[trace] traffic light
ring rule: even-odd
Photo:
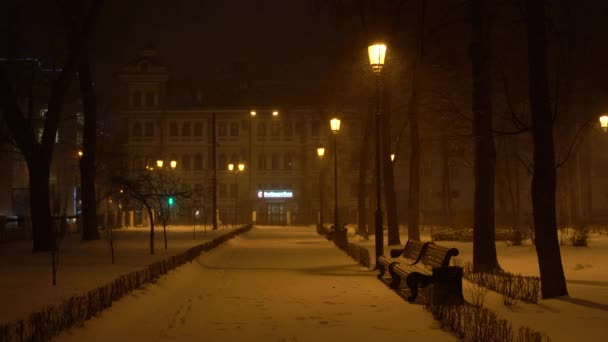
[[[168,197],[167,202],[169,206],[173,206],[174,202],[174,198],[172,197]]]

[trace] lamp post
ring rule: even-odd
[[[338,196],[337,159],[337,137],[340,127],[340,119],[336,118],[330,119],[330,125],[332,132],[334,135],[334,196],[334,233],[336,237],[340,240],[342,239],[342,233],[338,224],[339,219],[338,210]]]
[[[323,200],[324,199],[323,192],[323,166],[321,166],[319,170],[319,226],[319,232],[321,228],[322,230],[323,224],[323,219],[324,221],[323,212],[324,205]],[[322,145],[317,148],[317,154],[321,161],[322,160],[325,153],[325,149]]]
[[[372,71],[376,76],[376,97],[375,120],[376,128],[375,132],[376,162],[375,168],[376,176],[376,199],[375,222],[375,246],[376,262],[379,256],[383,255],[383,217],[381,205],[381,164],[380,123],[381,116],[380,107],[380,78],[382,69],[384,64],[387,47],[381,43],[377,43],[369,46],[368,49],[369,60]]]
[[[244,163],[239,163],[236,167],[233,163],[229,163],[231,164],[228,164],[228,171],[235,174],[235,180],[234,185],[235,183],[234,215],[233,224],[236,224],[237,220],[237,216],[238,196],[238,179],[237,177],[239,172],[243,172],[245,168],[245,167]]]

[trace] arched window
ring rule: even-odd
[[[138,138],[142,136],[142,127],[141,123],[137,122],[135,124],[134,122],[132,133],[133,137],[137,137]]]
[[[135,90],[133,94],[133,107],[141,107],[142,103],[142,95],[140,91],[139,90]]]
[[[203,159],[201,154],[196,154],[194,158],[194,171],[202,171],[203,167]]]

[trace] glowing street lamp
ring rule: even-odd
[[[376,174],[376,199],[375,222],[375,249],[376,259],[383,254],[383,217],[381,205],[381,161],[380,154],[381,150],[380,146],[380,129],[381,125],[380,118],[380,83],[381,79],[380,75],[384,65],[387,50],[387,46],[381,42],[368,46],[369,61],[372,72],[376,75],[375,79],[376,87],[376,107],[375,120],[376,128],[375,132],[376,162],[375,170]]]
[[[77,153],[77,154],[80,159],[83,155],[83,151],[82,150],[78,150]]]
[[[337,156],[337,136],[340,129],[340,125],[341,121],[337,118],[330,119],[330,127],[334,135],[334,198],[334,236],[342,242],[342,233],[338,224],[339,219],[338,212],[338,187]]]
[[[325,152],[325,148],[321,146],[317,148],[317,154],[321,159],[324,156]]]
[[[370,64],[371,68],[374,73],[380,73],[384,65],[387,48],[385,44],[379,43],[368,46],[368,52]]]
[[[604,131],[608,131],[608,114],[605,114],[601,116],[600,117],[599,119],[601,127]]]
[[[272,113],[273,116],[278,116],[279,114],[280,113],[276,110],[275,109]]]
[[[319,228],[323,228],[323,224],[324,216],[323,218],[324,200],[324,196],[323,191],[324,187],[323,180],[324,168],[322,165],[319,171],[319,207]],[[323,146],[319,146],[317,149],[317,154],[320,160],[322,160],[324,156],[325,152],[325,148]]]
[[[177,161],[173,160],[172,161],[171,159],[170,164],[171,169],[175,169],[177,165]]]
[[[239,163],[238,165],[238,169],[240,172],[244,171],[245,167],[246,166],[242,163]]]
[[[257,115],[256,111],[251,111],[250,114],[252,117],[256,116]]]
[[[395,153],[391,153],[390,158],[391,162],[394,162],[395,158]]]
[[[157,167],[160,169],[163,167],[164,161],[162,160],[157,160],[156,163]]]

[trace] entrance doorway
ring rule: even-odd
[[[268,213],[267,211],[268,219],[268,225],[286,225],[286,216],[284,203],[268,203]]]

